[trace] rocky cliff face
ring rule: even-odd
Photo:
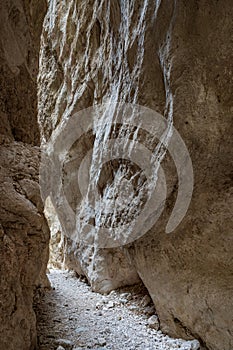
[[[42,28],[42,22],[46,9],[46,1],[15,1],[0,2],[0,30],[1,34],[0,51],[0,68],[1,72],[0,85],[1,89],[0,98],[0,113],[1,117],[0,142],[0,282],[0,349],[26,349],[34,349],[36,344],[36,320],[32,307],[34,290],[36,286],[47,286],[48,282],[45,274],[48,257],[49,230],[43,214],[43,204],[41,200],[39,186],[39,167],[40,155],[39,146],[40,142],[37,119],[37,97],[36,80],[38,68],[39,41]]]
[[[58,2],[54,0],[50,2],[44,25],[39,78],[39,121],[44,145],[56,145],[56,138],[65,123],[73,118],[75,112],[100,103],[127,102],[149,107],[165,116],[168,127],[173,125],[178,131],[188,148],[193,165],[195,183],[191,204],[185,218],[172,233],[166,234],[165,229],[177,196],[178,182],[175,166],[168,151],[159,159],[167,180],[167,197],[166,206],[158,222],[141,238],[122,246],[105,248],[78,240],[73,233],[70,223],[75,215],[80,218],[80,213],[92,221],[98,217],[89,215],[93,208],[87,206],[77,185],[77,169],[82,168],[80,180],[86,183],[87,191],[91,197],[93,185],[98,186],[102,204],[108,207],[113,192],[119,198],[121,187],[125,193],[135,193],[138,199],[144,182],[138,182],[138,166],[121,160],[112,160],[102,167],[98,161],[103,155],[107,140],[124,132],[133,143],[133,148],[139,140],[146,144],[146,136],[137,128],[132,128],[123,114],[124,129],[112,128],[114,110],[100,119],[100,130],[86,131],[77,141],[70,144],[62,166],[58,165],[62,188],[57,185],[57,192],[62,193],[66,201],[62,203],[56,191],[50,193],[67,239],[66,252],[68,265],[88,278],[94,289],[104,292],[125,284],[135,283],[140,276],[155,303],[163,330],[174,336],[197,337],[208,350],[230,350],[233,346],[232,319],[232,276],[233,269],[231,256],[232,236],[232,144],[232,55],[231,49],[232,31],[231,19],[233,14],[231,1],[150,1],[134,1],[129,3],[117,1],[70,1]],[[110,212],[110,225],[117,226],[122,218]],[[82,161],[88,154],[91,173],[89,178]],[[129,206],[137,211],[139,203],[132,198]],[[113,184],[117,177],[117,192],[113,191]],[[167,128],[167,143],[171,142]],[[65,147],[60,139],[59,147]],[[121,158],[127,158],[126,150]],[[67,205],[69,210],[63,213]]]

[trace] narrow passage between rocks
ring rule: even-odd
[[[57,270],[51,270],[49,276],[52,285],[52,289],[44,294],[42,298],[35,306],[38,319],[38,337],[40,350],[87,349],[140,349],[145,350],[149,349],[168,350],[176,349],[183,350],[199,350],[199,344],[197,340],[187,341],[180,339],[173,339],[163,334],[160,330],[155,330],[159,326],[155,310],[149,296],[145,294],[145,288],[139,285],[114,291],[105,296],[92,292],[90,287],[86,283],[82,281],[72,272]]]

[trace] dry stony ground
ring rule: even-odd
[[[72,272],[57,270],[51,270],[49,276],[52,285],[52,289],[43,294],[40,301],[35,301],[35,305],[38,321],[38,341],[40,350],[87,349],[140,349],[147,350],[151,349],[158,350],[199,350],[199,344],[197,340],[189,341],[178,339],[173,339],[163,334],[160,330],[156,330],[159,326],[153,305],[144,287],[139,285],[114,291],[109,294],[104,296],[100,294],[92,292],[90,288],[85,281],[81,280]]]

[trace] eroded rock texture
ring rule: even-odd
[[[61,225],[57,215],[54,207],[49,197],[48,196],[47,202],[46,200],[44,211],[50,230],[50,241],[49,245],[50,245],[49,249],[50,253],[49,256],[48,269],[52,268],[61,269],[64,267],[65,260],[65,256],[64,255],[65,251],[66,237],[62,234]]]
[[[232,226],[231,212],[233,207],[232,198],[232,84],[232,19],[233,11],[231,1],[171,1],[167,0],[157,1],[69,1],[60,2],[53,0],[50,4],[44,26],[39,79],[39,118],[44,145],[49,141],[52,133],[58,131],[61,124],[75,112],[98,103],[123,101],[147,106],[164,115],[176,127],[187,146],[193,163],[195,183],[192,201],[187,214],[181,224],[170,234],[165,234],[165,227],[175,201],[178,184],[175,167],[168,153],[162,163],[166,176],[168,188],[166,207],[156,225],[140,239],[125,247],[110,249],[100,249],[96,246],[86,246],[69,238],[66,253],[72,267],[87,276],[94,289],[101,291],[108,291],[120,285],[134,283],[140,276],[154,301],[159,315],[162,329],[174,336],[196,337],[210,350],[231,350],[233,346],[232,319],[232,287],[233,283],[232,248]],[[80,192],[72,175],[90,149],[94,149],[92,164],[97,164],[95,157],[104,149],[93,135],[88,134],[71,149],[63,170],[65,195],[71,207],[79,213],[83,205]],[[97,176],[101,182],[102,194],[109,184],[109,166],[102,172],[94,166]],[[112,121],[103,119],[102,134],[109,136],[109,126]],[[54,195],[54,204],[61,213],[61,205]],[[66,219],[61,215],[61,224],[66,227]],[[138,130],[133,135],[136,141],[138,136]],[[112,163],[112,170],[116,170],[117,165]]]
[[[1,72],[0,85],[1,89],[0,96],[0,201],[0,329],[0,350],[34,349],[36,344],[36,319],[32,308],[34,289],[38,286],[48,286],[47,276],[45,275],[48,257],[49,230],[43,214],[43,204],[41,200],[38,179],[40,155],[39,147],[39,136],[37,120],[37,103],[36,80],[38,68],[39,40],[42,27],[42,21],[46,8],[46,1],[23,1],[2,1],[0,5],[0,31],[1,35],[0,50],[0,68]]]

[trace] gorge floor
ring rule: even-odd
[[[38,299],[35,306],[37,317],[38,341],[39,350],[94,349],[132,350],[137,349],[147,350],[151,349],[158,350],[199,350],[199,343],[195,340],[191,341],[187,341],[180,339],[173,339],[163,334],[160,330],[156,330],[150,327],[156,327],[156,316],[152,315],[156,313],[149,296],[145,292],[145,288],[139,285],[114,291],[105,296],[91,291],[91,289],[88,284],[82,281],[72,272],[57,270],[51,270],[48,276],[52,285],[52,289],[43,293],[42,297]]]

